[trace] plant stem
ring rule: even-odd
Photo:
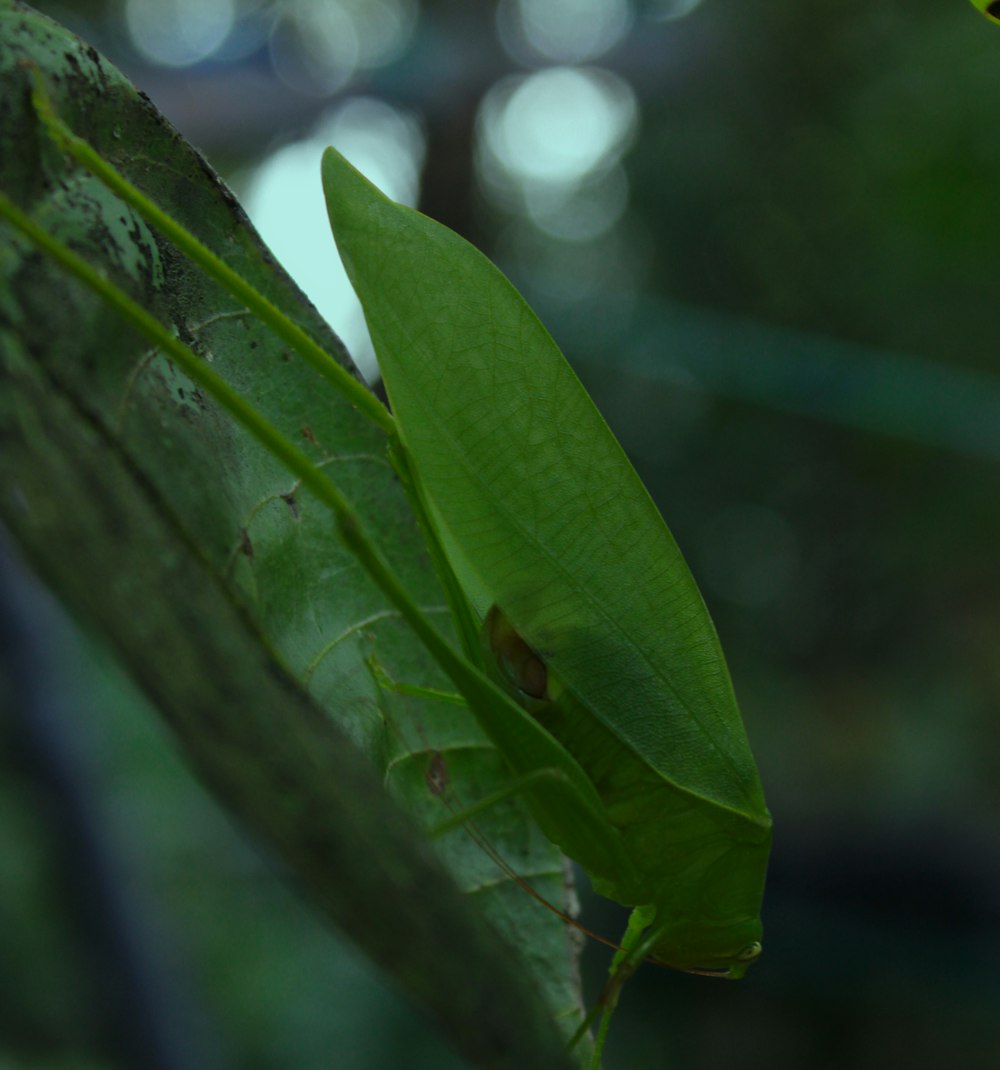
[[[382,403],[360,382],[326,352],[313,338],[281,312],[274,304],[231,268],[214,252],[143,194],[97,153],[90,144],[72,132],[55,113],[40,74],[36,68],[32,101],[40,120],[56,144],[94,174],[151,225],[158,229],[210,276],[291,347],[360,411],[392,437],[397,433],[394,419]]]

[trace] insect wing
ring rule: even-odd
[[[763,794],[713,625],[689,570],[649,495],[581,384],[532,310],[490,260],[450,230],[386,198],[333,149],[323,160],[324,183],[334,234],[349,276],[361,299],[390,400],[449,558],[480,613],[496,602],[515,627],[601,723],[664,779],[708,803],[768,823]]]

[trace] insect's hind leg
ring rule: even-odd
[[[465,705],[465,700],[457,693],[440,690],[420,685],[412,685],[395,680],[378,661],[374,655],[370,655],[366,660],[368,668],[377,685],[383,690],[391,693],[445,702],[457,705]]]
[[[479,800],[464,810],[453,815],[429,831],[432,837],[437,837],[465,824],[478,815],[514,797],[522,795],[532,787],[543,781],[564,780],[558,770],[540,769],[516,778],[507,784]]]

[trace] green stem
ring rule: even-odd
[[[230,267],[216,254],[143,194],[97,153],[88,142],[74,134],[56,114],[44,86],[40,72],[36,70],[32,101],[39,118],[55,143],[95,175],[150,224],[158,229],[210,276],[282,339],[359,410],[392,437],[397,435],[394,419],[381,402],[304,331]]]
[[[36,245],[96,293],[181,367],[190,378],[205,389],[229,414],[247,430],[325,504],[334,511],[340,524],[343,513],[353,515],[349,503],[326,475],[314,465],[310,458],[263,417],[216,372],[183,343],[171,334],[156,318],[81,257],[62,244],[17,207],[4,193],[0,192],[0,213]]]

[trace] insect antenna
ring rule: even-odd
[[[462,826],[466,833],[507,878],[533,899],[567,924],[584,935],[615,950],[621,950],[619,944],[587,927],[570,914],[556,906],[547,899],[508,863],[476,824],[474,819],[469,818]],[[460,814],[463,808],[453,789],[450,789],[445,759],[440,751],[429,748],[430,760],[425,780],[431,794],[439,798],[452,814]]]

